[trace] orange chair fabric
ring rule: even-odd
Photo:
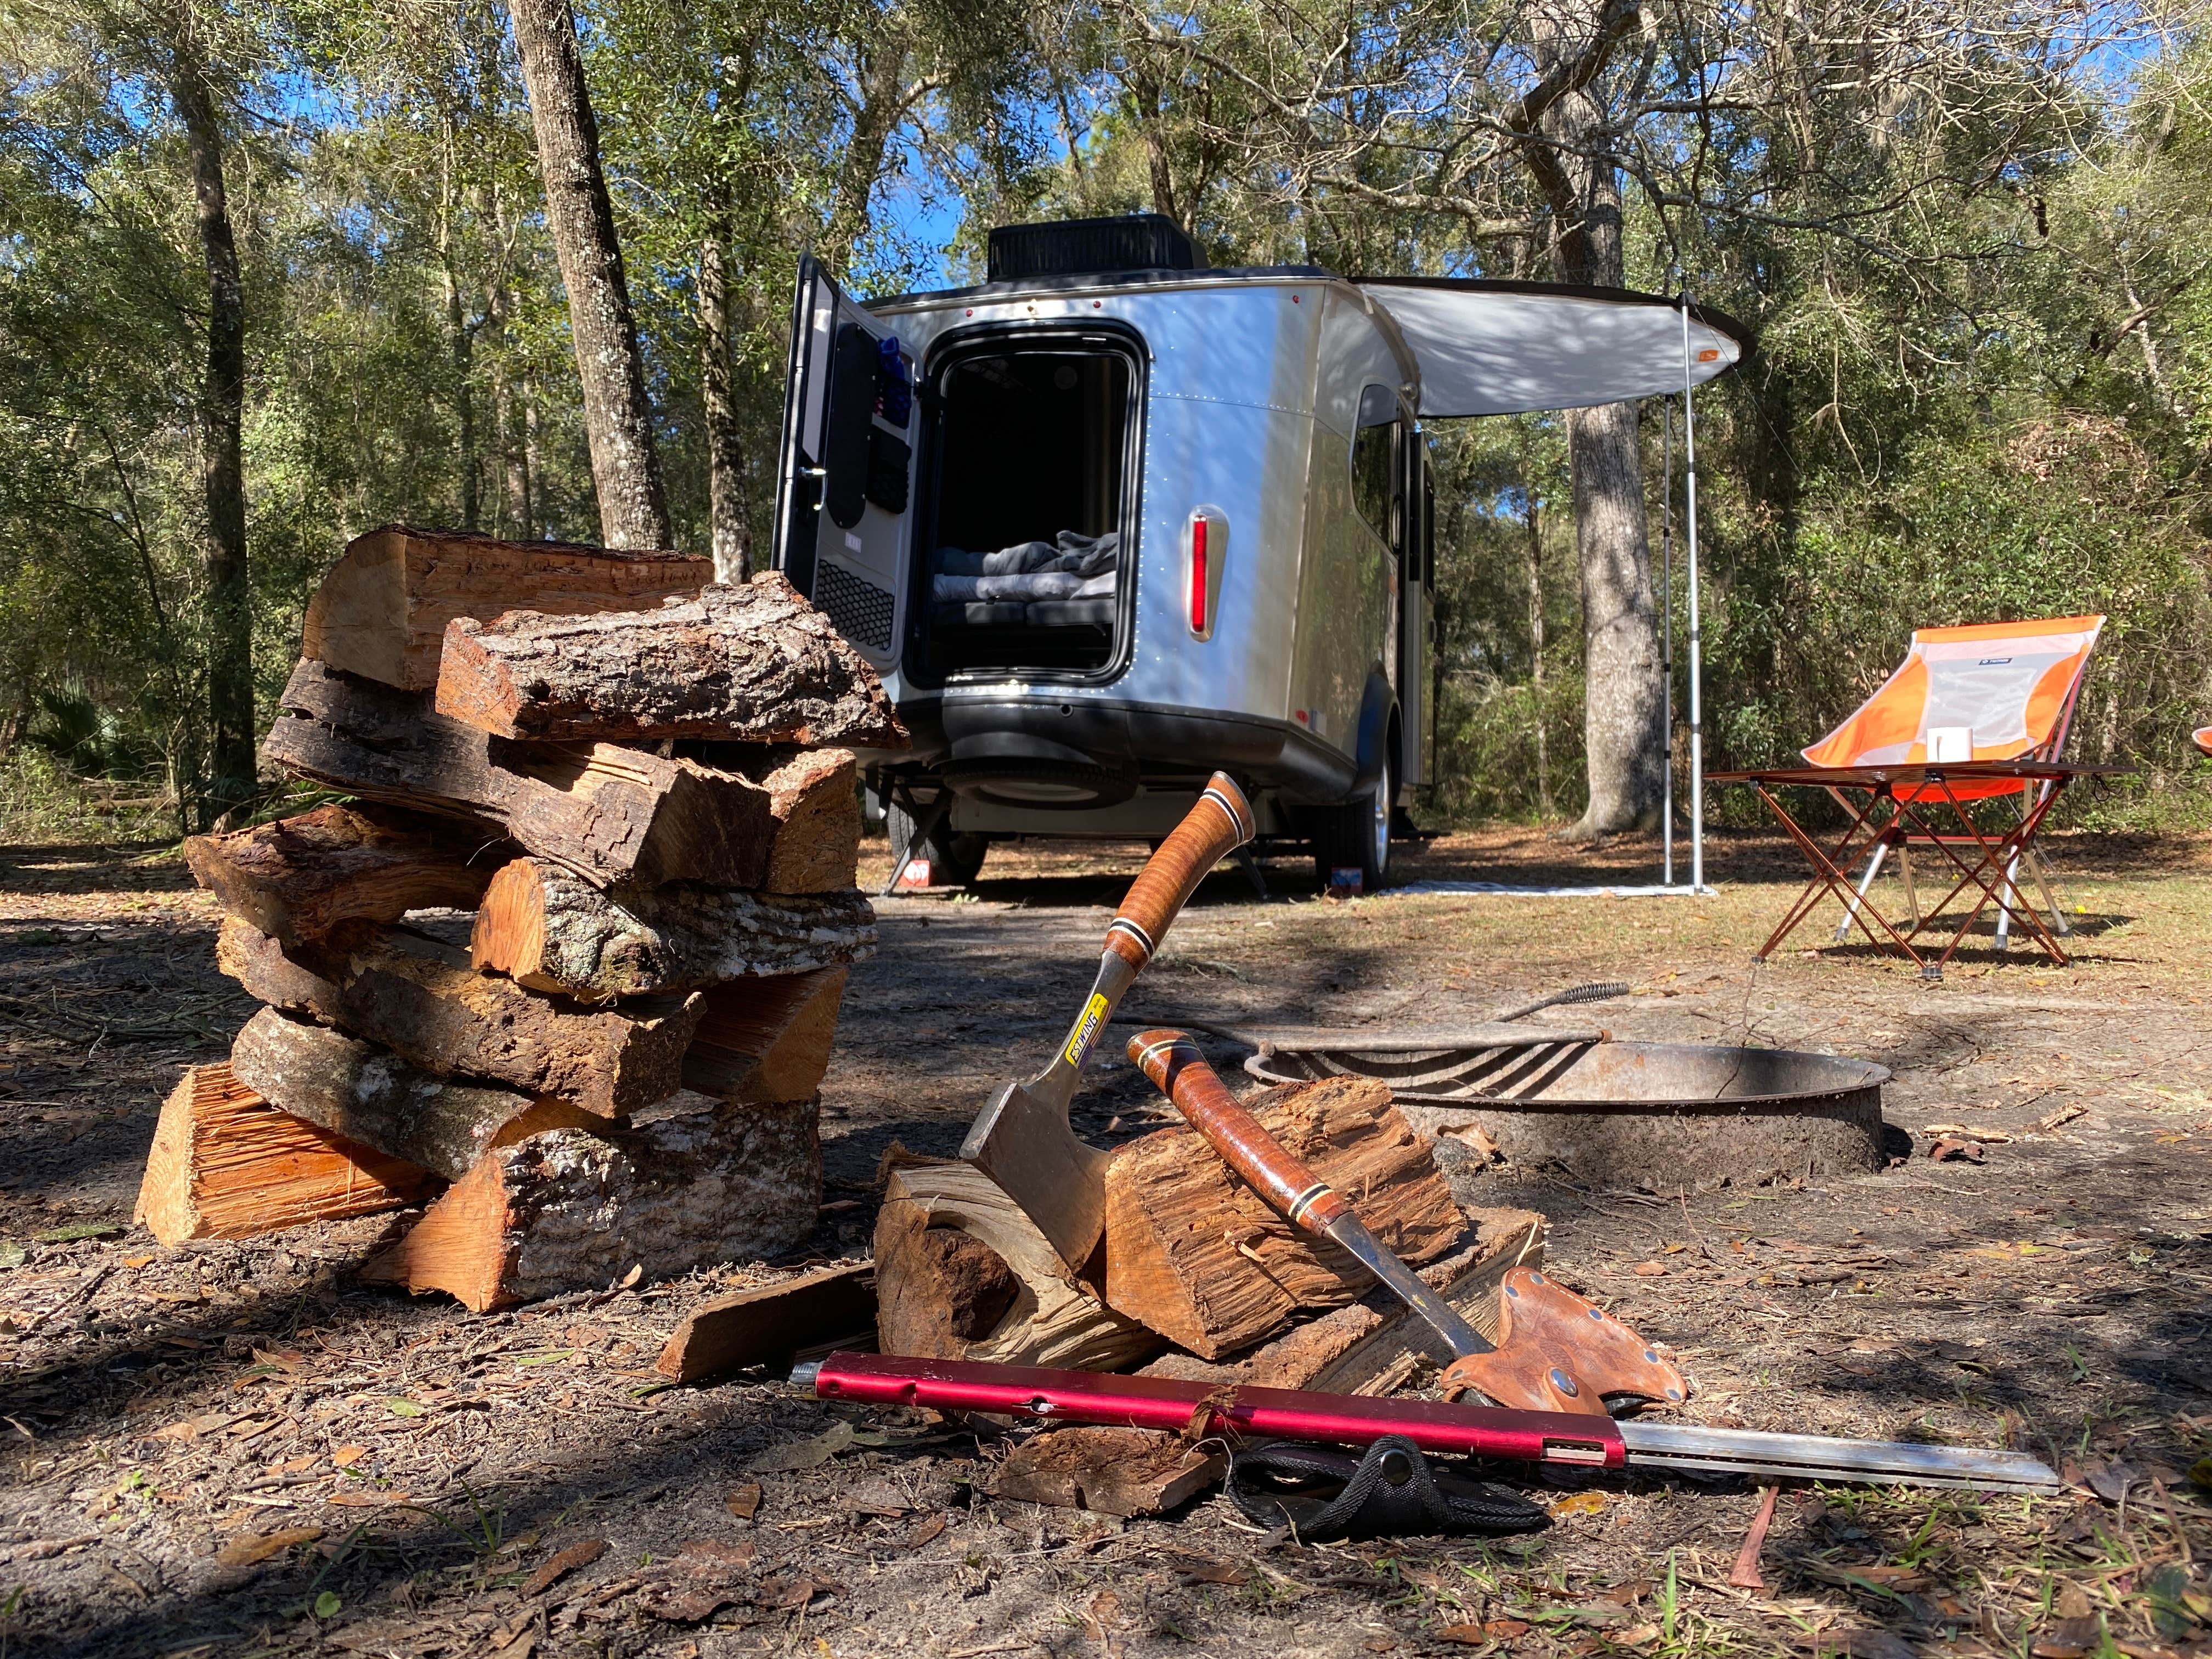
[[[1971,731],[1971,757],[1976,761],[2053,757],[2063,738],[2081,678],[2105,620],[2101,615],[1916,629],[1906,660],[1869,700],[1826,736],[1801,752],[1810,765],[1837,768],[1920,763],[1930,758],[1930,730],[1964,727]],[[2005,783],[1972,789],[1975,794],[2016,792],[2018,784]]]

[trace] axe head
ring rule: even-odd
[[[1085,1144],[1073,1133],[1068,1115],[1069,1091],[1040,1081],[1006,1084],[990,1101],[972,1124],[959,1152],[1007,1194],[1042,1231],[1073,1274],[1080,1274],[1099,1244],[1104,1229],[1104,1182],[1112,1155]]]

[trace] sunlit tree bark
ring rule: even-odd
[[[567,297],[604,543],[617,548],[665,548],[673,538],[639,344],[611,207],[601,166],[597,125],[584,76],[574,16],[566,0],[511,0],[510,9],[529,96],[550,226]]]

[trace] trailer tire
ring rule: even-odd
[[[1374,788],[1338,806],[1322,809],[1313,815],[1313,837],[1317,884],[1325,890],[1337,868],[1358,868],[1364,892],[1379,891],[1388,882],[1391,824],[1396,774],[1395,757],[1386,751]]]
[[[988,853],[988,839],[982,835],[954,833],[942,824],[921,846],[912,848],[915,855],[928,859],[932,866],[932,884],[944,886],[965,886],[975,880]],[[895,867],[902,867],[913,842],[916,821],[896,799],[887,805],[885,823]]]

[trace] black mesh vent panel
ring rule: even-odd
[[[818,566],[812,600],[848,640],[887,653],[891,648],[895,597],[890,592],[858,578],[840,567],[825,562]]]

